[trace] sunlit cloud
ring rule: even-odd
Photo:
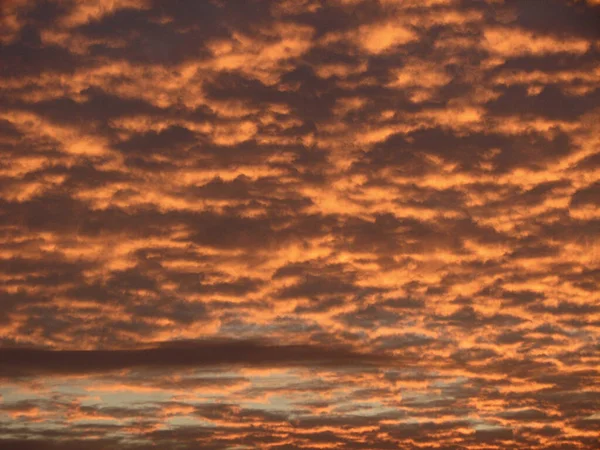
[[[18,1],[2,2],[0,15],[0,449],[327,449],[598,449],[600,281],[600,6],[597,1],[317,0],[184,0]]]

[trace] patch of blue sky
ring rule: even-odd
[[[197,417],[193,417],[182,415],[178,415],[167,418],[163,423],[166,426],[170,428],[187,427],[203,427],[212,428],[216,427],[216,424],[203,418]]]
[[[156,403],[170,401],[172,398],[172,393],[161,391],[135,392],[131,391],[119,391],[115,392],[95,391],[91,387],[87,392],[88,395],[98,398],[96,403],[100,404],[104,407],[121,407],[125,405],[128,407],[141,407],[145,404],[150,403]]]
[[[8,386],[0,387],[0,394],[1,398],[0,403],[8,404],[9,403],[15,403],[20,401],[29,400],[40,398],[45,398],[45,392],[36,393],[30,389],[24,389],[16,385]]]

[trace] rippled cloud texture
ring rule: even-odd
[[[86,0],[44,1],[13,0],[1,2],[0,27],[0,450],[266,449],[600,449],[600,5],[598,1],[537,0]]]

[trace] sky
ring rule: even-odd
[[[600,0],[6,0],[0,3],[0,450],[193,450],[587,449],[600,447]]]

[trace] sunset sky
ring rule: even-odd
[[[600,0],[3,0],[0,5],[0,450],[272,450],[511,449],[598,450],[600,442]]]

